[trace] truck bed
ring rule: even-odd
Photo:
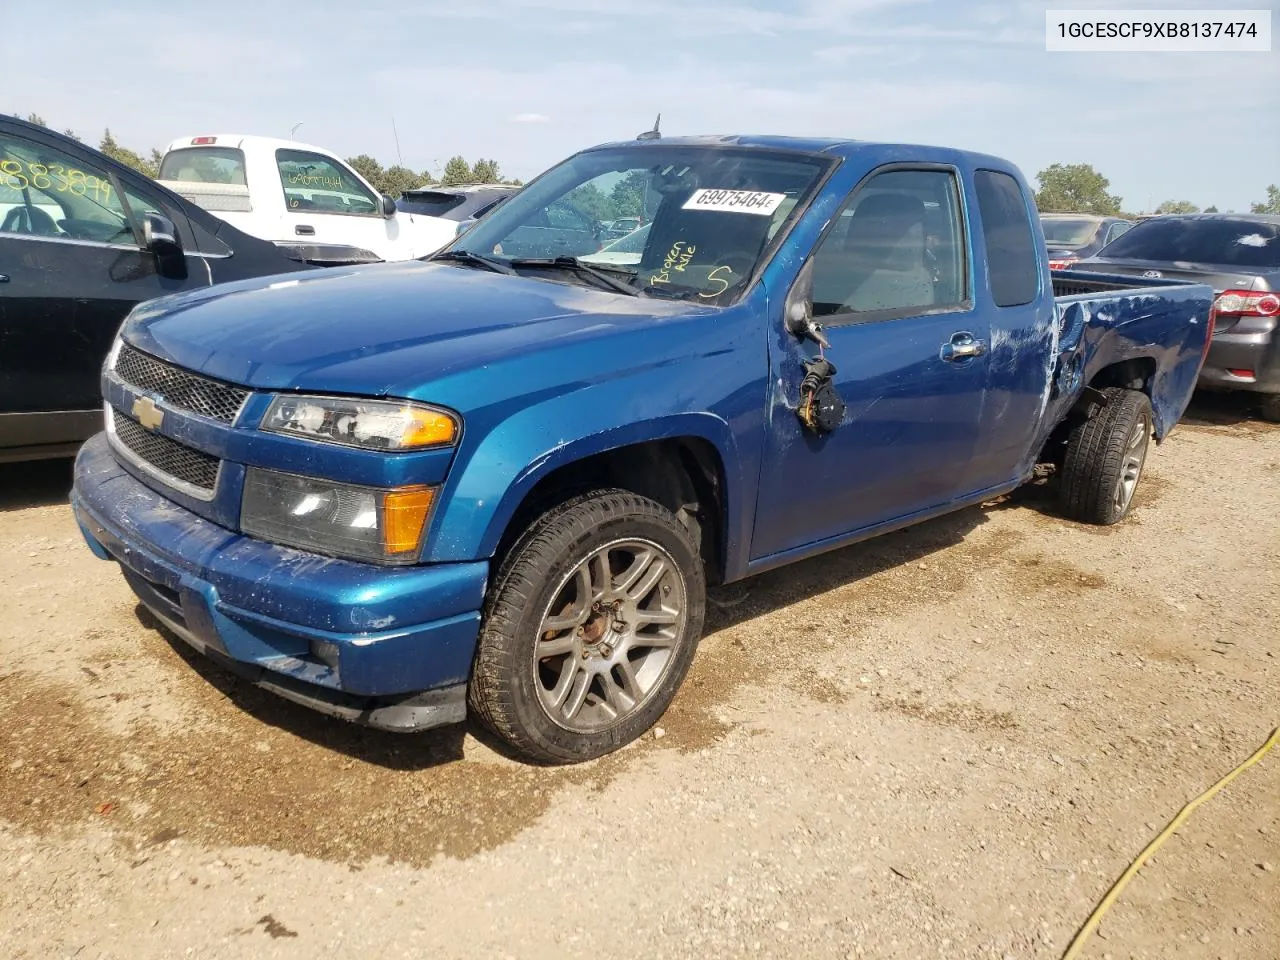
[[[1156,439],[1162,439],[1177,422],[1190,400],[1212,334],[1210,316],[1214,293],[1209,285],[1162,278],[1145,278],[1055,270],[1052,279],[1058,315],[1058,350],[1048,422],[1061,422],[1087,386],[1101,381],[1108,385],[1142,384],[1151,398]]]

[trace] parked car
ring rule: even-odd
[[[222,282],[302,270],[311,266],[377,261],[369,250],[301,242],[280,246],[246,235],[146,177],[75,140],[12,117],[0,116],[0,462],[70,455],[101,426],[102,404],[99,381],[103,361],[124,317],[136,303],[166,294]]]
[[[1262,417],[1280,423],[1280,216],[1253,214],[1198,214],[1194,215],[1164,215],[1146,220],[1094,256],[1073,266],[1073,270],[1134,276],[1178,278],[1210,284],[1214,288],[1216,321],[1214,337],[1199,382],[1203,388],[1257,393]]]
[[[170,144],[161,160],[158,178],[162,184],[251,235],[275,242],[295,243],[301,239],[314,242],[344,244],[371,250],[382,260],[404,260],[427,255],[455,238],[457,228],[452,220],[399,212],[395,201],[378,193],[362,176],[336,154],[321,147],[292,141],[235,134],[221,134],[182,138]]]
[[[583,255],[578,259],[593,264],[635,265],[640,263],[646,247],[650,225],[646,224],[626,235],[605,244],[599,252]]]
[[[641,227],[643,221],[641,217],[623,217],[610,221],[601,238],[607,242],[625,237]]]
[[[519,186],[502,184],[431,185],[406,191],[396,203],[398,209],[406,213],[429,216],[453,222],[455,235],[463,233],[481,217],[488,213],[519,190]]]
[[[1153,438],[1167,437],[1189,400],[1207,341],[1212,289],[1179,281],[1076,277],[1058,298],[1028,188],[1017,169],[1000,159],[951,149],[768,137],[657,139],[588,149],[555,166],[427,262],[332,270],[289,284],[245,284],[153,301],[130,317],[104,374],[106,429],[79,453],[72,503],[91,550],[118,563],[142,602],[181,639],[262,687],[331,714],[390,730],[419,730],[462,719],[469,709],[526,759],[557,764],[594,758],[637,738],[665,711],[689,667],[703,625],[707,582],[728,582],[993,498],[1025,482],[1041,460],[1059,465],[1064,512],[1083,522],[1113,524],[1127,514]],[[649,233],[638,263],[591,264],[593,220],[576,204],[624,177],[640,183]],[[139,383],[134,372],[144,362],[166,372],[164,381]],[[193,408],[192,394],[218,397],[216,410]]]
[[[1049,254],[1051,270],[1067,269],[1076,261],[1093,255],[1108,243],[1122,235],[1134,225],[1132,221],[1121,218],[1078,214],[1040,214],[1040,220]]]

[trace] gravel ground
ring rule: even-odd
[[[472,728],[404,738],[353,728],[256,692],[170,641],[138,606],[115,569],[84,549],[65,501],[66,463],[3,467],[0,480],[0,958],[479,957],[1056,957],[1113,880],[1180,807],[1251,753],[1280,721],[1280,427],[1252,420],[1237,403],[1204,401],[1150,460],[1133,515],[1117,528],[1085,528],[1057,518],[1042,487],[716,591],[695,669],[658,730],[616,756],[565,771],[516,765]],[[1097,957],[1280,958],[1280,750],[1205,805],[1128,887],[1085,953]]]

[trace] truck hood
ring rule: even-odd
[[[717,310],[673,301],[633,297],[564,283],[498,274],[456,265],[411,261],[400,263],[329,269],[236,282],[150,301],[134,311],[124,329],[125,338],[140,349],[205,375],[254,388],[413,397],[428,383],[538,353],[628,331],[644,330]]]

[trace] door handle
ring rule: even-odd
[[[300,224],[295,226],[295,235],[311,236],[315,236],[315,228],[310,225]]]
[[[0,283],[7,283],[11,280],[8,275],[0,274]]]
[[[950,362],[957,362],[984,355],[987,349],[986,341],[974,338],[969,332],[956,332],[949,341],[942,345],[940,356],[942,360]]]

